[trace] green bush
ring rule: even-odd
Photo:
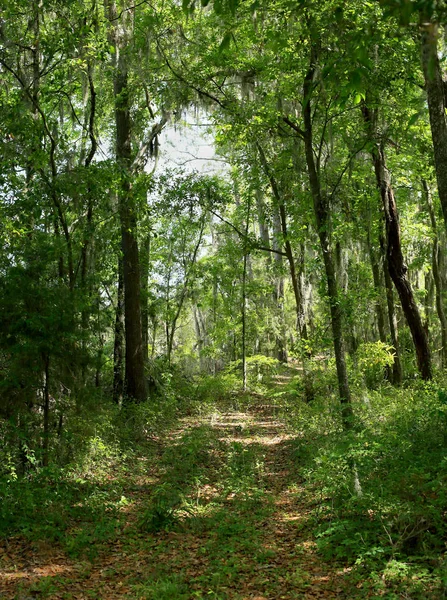
[[[371,389],[375,389],[383,382],[386,368],[392,366],[394,362],[394,351],[393,347],[380,341],[370,342],[360,344],[356,352],[356,359],[357,367],[367,387]]]
[[[428,555],[436,556],[443,551],[447,527],[444,516],[447,510],[446,409],[446,396],[443,390],[437,392],[433,384],[419,384],[411,388],[397,390],[387,386],[369,394],[369,403],[355,402],[355,411],[361,418],[362,428],[348,435],[336,431],[319,433],[312,427],[312,436],[303,426],[301,448],[307,441],[312,447],[305,453],[298,454],[298,458],[305,461],[303,472],[308,480],[321,494],[323,499],[314,514],[318,535],[318,547],[326,555],[355,562],[388,561],[392,559],[422,560]]]

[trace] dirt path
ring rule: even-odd
[[[148,463],[146,476],[128,477],[123,493],[126,500],[120,508],[120,525],[115,535],[103,543],[87,542],[84,555],[72,558],[64,545],[25,541],[17,537],[0,546],[0,598],[5,600],[37,598],[62,599],[120,599],[175,600],[203,598],[226,600],[257,600],[339,598],[352,598],[352,592],[345,591],[343,570],[326,564],[317,557],[308,520],[314,499],[301,487],[293,455],[292,437],[267,408],[249,413],[235,412],[214,415],[205,419],[189,419],[160,444],[157,452]],[[87,557],[92,547],[95,551],[91,561]]]

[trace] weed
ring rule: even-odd
[[[132,598],[139,600],[187,600],[190,596],[188,588],[181,575],[171,575],[153,582],[148,582],[135,585],[132,592]]]

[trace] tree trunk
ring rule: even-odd
[[[312,46],[309,68],[304,80],[303,89],[304,101],[303,105],[305,154],[318,234],[324,262],[330,308],[331,322],[340,400],[341,404],[343,425],[346,430],[351,429],[353,415],[351,403],[351,397],[345,358],[341,307],[336,277],[336,270],[329,239],[330,221],[330,212],[328,200],[321,190],[319,175],[314,157],[311,100],[316,61],[315,48]]]
[[[263,244],[266,248],[270,248],[270,242],[269,229],[267,223],[265,206],[262,194],[260,190],[256,189],[255,193],[256,197],[257,215],[259,231],[259,234]],[[267,264],[270,265],[271,259],[270,252],[267,255]]]
[[[279,326],[275,334],[276,357],[280,362],[287,363],[288,358],[287,349],[287,344],[285,332],[284,297],[284,285],[283,258],[281,254],[275,252],[274,257],[274,286],[273,297],[279,322]],[[282,236],[279,212],[274,209],[273,218],[273,242],[272,246],[274,250],[279,250],[281,246],[279,240]]]
[[[44,370],[44,379],[43,398],[44,402],[43,407],[43,459],[42,463],[44,467],[47,467],[49,463],[49,440],[50,434],[49,427],[50,405],[49,382],[50,377],[49,372],[50,359],[48,354],[43,354]]]
[[[376,300],[375,309],[377,320],[377,325],[379,334],[379,338],[382,343],[387,343],[387,337],[385,323],[385,313],[382,300],[383,296],[383,287],[380,275],[380,269],[377,255],[371,243],[370,237],[368,234],[368,250],[376,295]]]
[[[434,282],[433,273],[429,271],[425,274],[424,281],[425,296],[424,299],[424,327],[429,337],[429,343],[430,341],[430,325],[432,313],[432,309],[434,302],[434,289],[435,285]],[[432,264],[433,262],[433,256],[432,258]],[[433,269],[433,263],[432,265],[432,271]]]
[[[385,247],[385,240],[382,235],[380,239],[380,244],[383,260],[383,271],[385,284],[388,316],[391,340],[394,350],[394,360],[392,374],[392,383],[395,385],[401,385],[403,378],[403,372],[400,357],[400,353],[397,318],[395,310],[393,286],[389,272]]]
[[[141,304],[142,337],[144,361],[147,365],[148,359],[149,335],[149,319],[148,294],[149,290],[148,285],[149,262],[150,258],[150,234],[147,234],[144,239],[141,254]]]
[[[199,355],[200,367],[200,372],[203,373],[205,372],[205,363],[203,354],[203,350],[205,346],[205,341],[206,333],[205,328],[201,322],[200,309],[195,304],[193,307],[193,313],[195,330],[197,342],[197,350]]]
[[[425,380],[432,379],[431,354],[427,335],[418,309],[407,273],[408,269],[402,253],[399,217],[390,175],[386,165],[385,153],[382,144],[377,141],[377,130],[378,108],[371,110],[365,103],[362,107],[363,117],[368,129],[368,133],[371,139],[375,144],[371,151],[371,155],[374,168],[377,186],[379,190],[384,210],[386,240],[385,249],[387,270],[396,288],[407,323],[410,329],[416,353],[417,363],[421,377]]]
[[[434,236],[432,250],[432,270],[436,293],[436,308],[440,323],[441,329],[441,364],[444,369],[447,365],[447,320],[444,309],[444,302],[443,285],[440,273],[440,262],[439,258],[441,253],[438,237],[438,231],[435,213],[433,207],[430,191],[427,182],[423,180],[423,187],[431,224]]]
[[[438,24],[427,21],[422,26],[421,40],[422,54],[422,63],[424,75],[433,145],[435,169],[439,196],[446,229],[447,231],[447,129],[445,84],[443,80],[438,54]]]
[[[114,354],[113,356],[114,360],[113,369],[114,376],[113,385],[113,400],[120,406],[122,405],[124,389],[123,369],[124,349],[124,289],[123,262],[121,256],[118,262],[118,278],[117,301],[115,320]]]
[[[241,309],[242,331],[242,367],[243,389],[245,392],[247,389],[247,354],[246,349],[247,309],[247,293],[246,286],[249,262],[248,248],[244,244],[243,267],[242,279],[241,302],[242,304]],[[248,240],[248,235],[250,223],[250,218],[251,204],[249,199],[247,206],[247,212],[245,222],[244,232],[245,234],[244,239]]]
[[[339,292],[345,298],[347,294],[349,281],[347,267],[346,253],[340,241],[336,240],[334,256],[336,271],[337,283]],[[347,338],[346,343],[347,349],[350,355],[355,355],[359,344],[355,320],[351,317],[348,321],[345,316],[346,321],[345,323],[347,332],[346,336]],[[351,246],[351,252],[355,252],[352,244]]]
[[[241,310],[242,332],[242,372],[243,390],[246,391],[247,389],[247,373],[246,350],[246,289],[247,267],[247,252],[245,249],[243,260],[242,288],[241,301]]]
[[[265,153],[259,143],[257,145],[262,166],[267,177],[268,177],[276,205],[276,210],[279,211],[280,223],[282,237],[286,256],[288,262],[294,295],[297,317],[297,329],[301,340],[307,340],[307,329],[304,316],[304,312],[302,292],[296,271],[295,261],[288,233],[287,222],[287,217],[283,199],[276,180],[271,171],[266,159]]]
[[[386,228],[386,251],[388,271],[397,290],[405,316],[411,332],[416,352],[417,363],[421,376],[425,380],[432,379],[431,354],[426,333],[422,321],[407,274],[407,267],[404,261],[402,250],[398,212],[388,170],[387,170],[383,148],[378,143],[373,150],[372,155],[375,170],[377,185],[380,191],[384,209]]]
[[[114,87],[116,138],[116,158],[121,177],[118,194],[123,260],[124,286],[124,312],[126,345],[125,356],[125,378],[126,396],[140,402],[147,398],[147,387],[144,370],[144,357],[141,318],[141,296],[139,254],[137,238],[137,212],[132,192],[131,177],[131,165],[132,161],[130,103],[128,81],[128,72],[124,40],[125,34],[125,23],[116,24],[117,14],[116,6],[113,2],[110,6],[110,14],[113,25],[114,63]]]

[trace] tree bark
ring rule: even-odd
[[[270,241],[269,230],[266,217],[266,213],[264,201],[261,191],[257,188],[255,192],[256,197],[257,217],[260,237],[264,246],[267,248],[270,248]],[[267,264],[270,265],[271,259],[270,252],[267,255]]]
[[[401,236],[398,211],[391,182],[390,174],[387,168],[384,149],[382,145],[377,139],[377,130],[378,108],[372,110],[364,103],[361,108],[364,120],[367,127],[369,136],[374,143],[371,154],[376,179],[376,183],[380,193],[384,211],[386,242],[385,246],[386,264],[388,272],[396,288],[407,323],[410,329],[415,349],[418,369],[423,379],[428,380],[432,378],[431,354],[427,335],[418,309],[407,273],[408,269],[403,256],[401,244]]]
[[[426,273],[424,277],[424,287],[425,291],[424,302],[424,327],[429,337],[429,343],[430,341],[430,326],[432,309],[434,302],[435,293],[434,291],[435,285],[433,275],[433,264],[432,266],[432,270]]]
[[[447,231],[447,128],[445,84],[443,80],[438,54],[438,25],[428,20],[422,23],[421,39],[422,61],[432,137],[435,167],[438,190],[445,226]]]
[[[45,468],[49,463],[49,454],[50,422],[49,424],[50,416],[50,398],[49,389],[50,373],[49,375],[50,358],[48,354],[43,354],[42,356],[44,364],[44,376],[43,399],[44,400],[43,409],[43,459],[42,463]]]
[[[242,375],[243,391],[247,391],[247,377],[246,344],[246,303],[247,299],[246,294],[247,265],[247,259],[248,255],[246,250],[244,250],[243,263],[242,283],[241,298],[241,310],[242,332]]]
[[[292,285],[294,293],[295,302],[297,317],[297,329],[301,339],[307,340],[307,329],[304,316],[303,296],[296,270],[295,260],[288,233],[287,222],[287,217],[283,199],[276,180],[267,162],[265,154],[259,143],[257,145],[262,166],[267,177],[268,177],[276,205],[276,209],[279,213],[280,221],[280,232],[282,236],[285,252],[289,267]]]
[[[437,222],[432,202],[430,190],[426,181],[422,180],[423,188],[433,233],[432,260],[432,270],[435,287],[436,308],[440,323],[441,329],[441,364],[444,369],[447,365],[447,320],[444,308],[444,293],[442,281],[440,274],[440,254],[441,250],[439,244]]]
[[[124,311],[126,347],[125,354],[125,380],[126,396],[137,401],[144,401],[147,397],[147,387],[144,369],[143,339],[141,321],[141,295],[139,253],[137,238],[137,212],[132,192],[131,175],[132,160],[130,104],[125,41],[125,23],[115,24],[118,17],[116,7],[112,1],[110,5],[110,17],[113,24],[114,66],[114,84],[116,143],[116,158],[121,177],[118,193],[119,215],[120,215],[124,281]]]
[[[426,333],[422,321],[407,274],[407,267],[404,261],[401,245],[401,240],[399,218],[393,190],[391,184],[390,176],[386,166],[385,155],[382,147],[378,143],[372,153],[377,185],[380,191],[384,209],[386,228],[386,251],[388,271],[398,293],[403,311],[411,332],[416,352],[417,364],[422,378],[427,380],[432,378],[431,354]]]
[[[117,301],[115,319],[114,356],[113,371],[114,375],[113,384],[113,398],[114,402],[121,406],[123,401],[124,388],[123,369],[125,328],[124,321],[124,289],[123,262],[120,256],[118,263],[118,278]]]
[[[385,313],[382,300],[383,294],[383,287],[380,275],[380,268],[377,254],[374,250],[369,235],[368,236],[368,250],[376,295],[376,301],[375,308],[379,338],[382,343],[387,343],[387,337],[385,323]]]
[[[317,228],[325,269],[329,303],[330,307],[331,323],[339,391],[342,413],[343,426],[347,430],[352,427],[353,412],[351,402],[351,396],[347,373],[343,334],[342,314],[336,276],[336,270],[329,238],[330,222],[330,212],[328,198],[322,193],[319,176],[313,150],[313,131],[311,103],[314,77],[316,66],[316,49],[312,45],[309,68],[304,79],[303,89],[304,101],[303,106],[305,154]]]
[[[287,344],[285,334],[284,295],[284,285],[283,258],[281,254],[275,252],[274,257],[274,281],[273,300],[275,304],[277,315],[279,319],[279,327],[275,334],[276,357],[280,362],[287,363],[288,358],[287,349]],[[282,237],[281,227],[279,214],[278,210],[274,210],[273,217],[273,249],[279,250],[281,245],[279,241]]]
[[[150,250],[151,240],[149,232],[143,240],[143,245],[141,253],[141,310],[142,332],[143,353],[145,364],[147,364],[148,360],[149,334],[149,318],[148,295],[149,291],[148,282],[149,265],[150,257]]]
[[[394,360],[392,374],[392,383],[395,385],[401,385],[403,378],[403,372],[400,357],[400,351],[397,319],[394,302],[394,297],[393,286],[388,267],[385,245],[385,239],[381,235],[380,242],[381,251],[383,259],[383,271],[385,284],[388,316],[391,340],[394,350]]]

